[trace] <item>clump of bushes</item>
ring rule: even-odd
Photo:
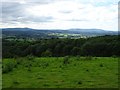
[[[97,60],[99,58],[95,57],[94,59]]]
[[[32,61],[34,60],[34,56],[32,55],[28,55],[26,58],[27,60]]]
[[[32,68],[28,67],[28,71],[31,71],[31,69]]]
[[[19,82],[18,81],[14,81],[13,84],[19,84]]]
[[[49,66],[49,63],[45,62],[44,62],[42,63],[41,64],[42,68],[45,68]]]
[[[73,65],[76,66],[76,64]]]
[[[46,83],[44,84],[42,85],[46,87],[47,87],[51,86],[50,85]]]
[[[69,56],[65,56],[63,60],[63,64],[65,64],[65,65],[70,63],[69,59],[71,58]]]
[[[111,56],[114,58],[117,58],[117,56],[115,55]]]
[[[76,58],[76,60],[80,60],[81,59],[80,55],[77,55]]]
[[[91,56],[87,56],[83,59],[86,60],[92,60],[94,58]]]
[[[2,69],[2,73],[7,73],[13,70],[13,67],[14,69],[17,65],[17,64],[16,60],[6,60],[4,61],[3,62]]]
[[[103,67],[103,64],[100,64],[100,67]]]
[[[18,58],[17,58],[16,62],[18,63],[16,64],[21,64],[24,60],[24,58],[20,58],[22,57]]]
[[[78,84],[82,84],[82,81],[78,81]]]
[[[52,52],[49,50],[45,50],[47,51],[43,52],[41,56],[47,57],[51,57],[52,56]]]

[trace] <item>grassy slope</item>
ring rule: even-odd
[[[69,87],[74,88],[103,88],[118,87],[118,58],[105,57],[99,58],[94,58],[91,60],[86,60],[83,56],[83,58],[76,57],[72,57],[69,59],[70,63],[64,65],[63,62],[64,58],[57,58],[52,57],[48,58],[36,58],[32,61],[29,61],[25,60],[10,72],[5,74],[3,74],[3,88],[8,88],[6,87],[15,88],[56,88],[65,88]],[[26,64],[30,64],[31,62],[31,65],[29,69]],[[3,63],[8,60],[6,59],[7,60],[3,60]]]

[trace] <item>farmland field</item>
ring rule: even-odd
[[[17,58],[13,59],[7,58],[9,59],[3,59],[3,88],[118,88],[118,58],[116,57],[81,57],[79,56],[75,57],[71,57],[67,56],[65,57],[33,57]]]

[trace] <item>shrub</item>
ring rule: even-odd
[[[62,68],[61,64],[59,67],[60,68]]]
[[[34,56],[33,55],[29,55],[25,58],[28,60],[33,61],[34,60]]]
[[[5,65],[2,67],[2,73],[8,73],[10,70],[11,69],[7,67],[9,66]]]
[[[79,56],[76,56],[75,59],[76,60],[78,61],[80,58]]]
[[[4,62],[3,60],[2,71],[3,73],[7,73],[13,70],[14,67],[17,67],[17,63],[16,60],[5,60]]]
[[[114,55],[111,57],[115,58],[118,56]]]
[[[32,68],[28,67],[28,71],[31,71],[31,69]]]
[[[44,64],[45,68],[46,67],[50,65],[47,63]]]
[[[88,60],[92,60],[92,56],[87,56],[83,59]]]
[[[47,51],[43,52],[41,56],[47,57],[51,57],[52,56],[52,52],[49,50],[45,50]]]
[[[103,64],[100,64],[100,67],[103,67]]]
[[[78,84],[82,84],[82,81],[78,81]]]
[[[99,58],[95,57],[94,59],[97,60]]]
[[[16,60],[17,64],[21,64],[22,63],[24,59],[23,58],[19,58]]]
[[[48,84],[43,84],[43,86],[47,87],[51,85]]]
[[[70,63],[69,60],[70,57],[69,56],[65,56],[63,62],[63,64],[69,64]]]
[[[18,81],[14,81],[13,84],[19,84],[19,82]]]
[[[76,66],[76,64],[73,65]]]

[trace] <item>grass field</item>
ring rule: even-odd
[[[62,57],[56,58],[58,57],[54,57],[28,58],[27,57],[25,58],[11,59],[3,59],[3,88],[117,88],[118,86],[118,58],[108,57]]]

